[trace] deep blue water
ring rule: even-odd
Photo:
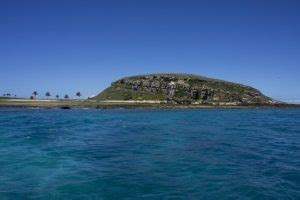
[[[100,110],[8,110],[0,110],[0,199],[189,199],[300,199],[300,109],[235,110],[188,110],[184,111]]]

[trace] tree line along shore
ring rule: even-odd
[[[2,94],[2,98],[1,96],[0,98],[4,99],[11,98],[25,99],[27,98],[18,98],[16,94],[6,93]],[[65,95],[61,96],[58,94],[57,94],[53,97],[58,100],[59,99],[70,99],[70,96],[67,94],[63,94]],[[29,98],[30,99],[37,99],[37,98],[39,95],[40,94],[36,91],[35,90]],[[48,90],[47,92],[46,92],[44,97],[47,99],[51,99],[52,95]],[[76,97],[80,98],[82,96],[81,92],[76,92],[75,95]]]

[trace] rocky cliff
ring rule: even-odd
[[[147,75],[143,75],[124,78],[112,83],[111,86],[92,99],[99,100],[135,100],[139,101],[144,100],[155,100],[164,102],[168,102],[180,104],[202,104],[225,105],[236,105],[259,104],[276,104],[278,102],[264,95],[259,91],[251,87],[240,84],[188,74],[151,74]]]

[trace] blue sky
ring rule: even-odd
[[[76,91],[80,91],[86,96],[97,94],[115,80],[125,76],[140,74],[167,72],[190,73],[242,83],[258,88],[265,94],[277,99],[286,100],[295,100],[300,99],[300,1],[294,0],[253,0],[249,1],[245,0],[236,1],[226,0],[190,1],[142,0],[132,1],[122,0],[118,1],[82,0],[0,0],[0,94],[8,92],[21,96],[29,97],[34,89],[43,95],[47,90],[54,94],[68,94],[72,96]]]

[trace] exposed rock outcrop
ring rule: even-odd
[[[240,84],[214,79],[188,74],[150,74],[148,75],[134,76],[121,79],[112,83],[112,85],[93,99],[100,100],[158,100],[164,102],[170,102],[180,104],[201,104],[224,105],[270,104],[280,103],[264,95],[259,91],[251,87]]]

